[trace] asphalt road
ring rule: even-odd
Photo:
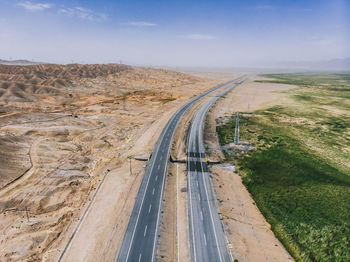
[[[188,140],[187,155],[188,188],[189,196],[189,205],[188,210],[190,227],[191,261],[207,262],[221,262],[232,261],[231,255],[228,251],[226,237],[218,214],[218,210],[214,192],[210,178],[205,156],[205,151],[203,141],[203,126],[206,114],[210,108],[220,96],[222,96],[244,80],[230,86],[211,99],[200,108],[193,120],[191,126]]]
[[[129,222],[117,260],[119,262],[134,262],[147,261],[145,262],[155,261],[156,257],[159,223],[160,218],[167,166],[169,158],[170,149],[174,134],[179,121],[189,107],[197,101],[208,94],[237,80],[231,80],[192,99],[178,110],[170,119],[163,130],[157,142],[151,158],[147,165],[129,221]]]

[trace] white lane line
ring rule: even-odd
[[[201,219],[203,222],[203,213],[201,209]]]
[[[149,207],[149,209],[148,213],[150,213],[152,206],[151,204]]]
[[[178,219],[178,209],[179,205],[178,194],[179,189],[178,180],[178,164],[176,164],[176,204],[176,221],[177,237],[177,261],[179,262],[179,252],[180,254],[179,247],[179,243],[180,235]]]
[[[199,201],[201,200],[200,193],[198,193],[198,197]]]
[[[136,229],[138,224],[139,219],[146,194],[151,176],[149,174],[147,181],[144,193],[142,199],[140,207],[138,211],[138,213],[135,225],[133,231],[132,236],[130,241],[128,250],[127,254],[126,259],[125,261],[129,261],[128,260],[133,242],[135,234]],[[156,146],[155,151],[156,151],[155,160],[157,157],[159,152],[160,146]],[[151,175],[154,166],[155,161],[153,161],[152,164],[150,171],[150,172]],[[161,139],[161,141],[164,137],[164,135],[162,135],[162,137],[158,139]],[[140,256],[139,261],[141,258],[141,253]],[[152,258],[153,260],[153,257]]]
[[[207,242],[205,232],[204,235],[203,233],[204,237],[205,246],[207,246]]]
[[[192,199],[191,186],[191,172],[188,172],[188,178],[189,192],[190,212],[191,222],[192,240],[193,246],[194,262],[196,262],[196,245],[194,233],[193,213]],[[189,171],[189,166],[188,169]]]
[[[139,261],[140,262],[141,260],[141,258],[142,254],[140,253],[138,262]]]
[[[152,195],[154,195],[155,189],[156,188],[153,188]]]
[[[219,255],[219,258],[220,262],[222,262],[222,258],[218,242],[216,229],[214,223],[214,221],[211,208],[210,205],[209,197],[207,188],[206,183],[206,177],[204,177],[205,173],[201,173],[203,174],[203,182],[205,190],[207,200],[208,200],[207,202],[210,215],[212,226],[214,232],[215,240]],[[201,168],[203,171],[202,163],[201,161]]]
[[[197,180],[196,183],[197,187],[199,187],[199,184]]]
[[[160,165],[158,165],[157,169],[160,170]]]
[[[144,231],[144,237],[145,237],[147,230],[147,224]]]
[[[155,179],[156,182],[158,178],[158,174]]]
[[[160,159],[161,161],[163,158],[163,156],[161,156]]]
[[[151,261],[155,261],[156,245],[156,243],[158,232],[160,222],[160,218],[161,210],[164,194],[164,190],[165,182],[167,167],[165,167],[163,173],[163,177],[161,190],[160,195],[161,196],[159,202],[157,219],[155,232],[154,234],[154,238],[152,252],[152,256]],[[168,156],[169,154],[170,148],[168,148],[167,153]]]

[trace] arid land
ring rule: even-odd
[[[170,117],[181,105],[192,97],[242,74],[232,73],[183,73],[166,70],[115,65],[55,65],[11,66],[1,65],[0,70],[0,221],[0,261],[57,261],[64,249],[63,261],[112,261],[116,258],[143,173],[146,162],[134,160],[134,157],[148,158],[161,131]],[[288,255],[270,230],[268,225],[239,180],[238,176],[232,178],[230,172],[214,168],[214,186],[219,199],[236,189],[236,198],[231,198],[220,205],[220,210],[227,218],[225,225],[229,239],[232,243],[234,255],[241,261],[253,261],[256,248],[269,260],[289,259]],[[187,228],[186,193],[180,190],[186,186],[185,168],[180,164],[170,164],[165,194],[164,210],[160,234],[161,244],[157,255],[164,261],[189,260]],[[284,97],[274,92],[290,87],[283,85],[255,83],[249,80],[220,100],[209,115],[208,121],[214,121],[221,116],[238,111],[255,110]],[[179,159],[184,158],[186,136],[189,120],[205,99],[187,112],[176,133],[172,154]],[[206,143],[217,146],[217,139],[210,129]],[[210,152],[213,159],[220,158],[220,152]],[[242,225],[247,225],[246,229],[239,231]],[[233,242],[238,236],[241,242]],[[240,210],[249,210],[242,215]],[[225,188],[219,187],[224,182]]]
[[[118,200],[115,204],[118,208],[122,207],[128,198],[131,202],[128,207],[130,212],[145,162],[133,162],[133,173],[131,177],[128,165],[124,172],[115,172],[128,163],[128,156],[148,156],[152,151],[155,141],[172,112],[190,98],[231,78],[228,74],[207,78],[172,71],[130,67],[122,65],[73,65],[61,66],[55,65],[11,66],[1,65],[0,70],[0,159],[1,163],[0,180],[0,232],[0,260],[9,261],[37,261],[41,260],[52,261],[56,260],[66,243],[100,182],[106,173],[111,170],[106,182],[113,181],[115,186],[109,191],[104,191],[108,197]],[[107,202],[103,209],[113,212],[113,203]],[[102,250],[93,243],[95,250]],[[115,227],[115,222],[112,218],[110,222]],[[106,230],[110,232],[107,222]],[[117,195],[111,196],[111,191]]]

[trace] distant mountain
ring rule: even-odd
[[[289,62],[280,62],[278,66],[286,68],[298,69],[315,70],[350,70],[350,58],[346,58],[342,59],[335,59],[320,61],[309,61]]]
[[[326,62],[325,62],[324,66],[328,67],[335,68],[350,69],[350,58],[345,58],[347,59],[333,59]]]
[[[26,60],[4,60],[0,59],[0,64],[7,65],[32,65],[45,64],[47,63],[38,62],[34,62]]]

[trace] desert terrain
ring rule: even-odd
[[[1,163],[0,178],[0,221],[0,261],[114,261],[117,255],[147,162],[136,159],[148,159],[161,131],[171,116],[180,106],[191,98],[222,83],[240,77],[242,73],[175,72],[167,70],[116,65],[48,65],[14,66],[0,65],[0,145],[0,159]],[[239,176],[214,165],[212,169],[214,189],[220,202],[219,208],[233,256],[241,261],[253,261],[262,257],[267,261],[292,260],[275,236],[244,186]],[[180,163],[169,163],[159,237],[158,257],[159,261],[190,261],[187,213],[187,182],[185,165]],[[279,92],[295,87],[285,85],[256,83],[260,78],[250,74],[247,80],[218,101],[209,113],[205,130],[205,141],[210,161],[223,161],[223,156],[219,146],[215,128],[218,122],[237,111],[253,111],[289,99]],[[171,154],[174,159],[185,160],[187,133],[192,118],[201,105],[216,95],[217,91],[197,103],[186,112],[176,132]]]
[[[227,75],[205,78],[166,70],[132,67],[121,65],[69,65],[65,66],[53,65],[17,66],[0,65],[0,72],[0,159],[1,163],[0,184],[0,216],[1,222],[0,252],[2,261],[53,261],[57,259],[74,230],[88,203],[95,195],[95,191],[106,174],[110,173],[101,187],[107,198],[96,195],[97,199],[103,198],[102,206],[106,212],[106,230],[110,232],[108,222],[116,226],[113,217],[108,221],[108,213],[120,214],[125,199],[130,199],[129,210],[132,206],[132,199],[136,194],[140,178],[145,162],[133,162],[133,175],[130,176],[128,157],[133,156],[150,154],[159,133],[172,112],[191,97],[213,87],[231,77]],[[116,194],[115,199],[105,189],[106,185]],[[94,250],[104,250],[98,244]],[[124,226],[128,216],[124,214]],[[122,238],[119,231],[117,237]]]

